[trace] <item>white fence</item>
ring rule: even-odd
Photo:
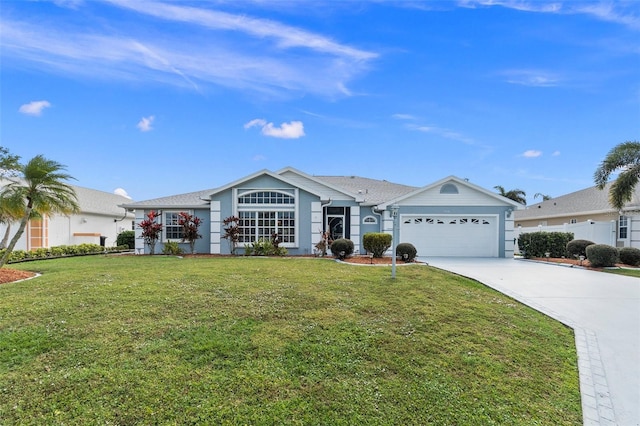
[[[567,224],[551,226],[523,227],[516,227],[514,230],[514,235],[517,240],[521,234],[541,231],[548,232],[570,232],[574,234],[574,239],[582,239],[591,241],[598,244],[606,244],[615,247],[617,246],[617,224],[615,220],[607,222],[601,222],[589,221],[571,224]],[[516,243],[516,253],[518,253],[518,247]]]

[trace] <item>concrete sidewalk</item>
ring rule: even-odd
[[[581,269],[523,260],[484,258],[423,258],[429,265],[474,279],[558,320],[574,329],[579,360],[580,380],[584,425],[605,425],[640,426],[640,279]]]

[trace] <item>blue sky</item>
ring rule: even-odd
[[[61,0],[57,1],[3,1],[0,7],[0,144],[26,160],[40,154],[66,165],[76,184],[109,192],[120,188],[136,201],[216,187],[263,169],[277,170],[288,165],[314,175],[356,175],[421,187],[452,174],[491,190],[497,185],[525,190],[530,205],[536,193],[557,196],[592,186],[594,170],[610,149],[625,140],[640,140],[640,1],[447,1],[233,1]]]

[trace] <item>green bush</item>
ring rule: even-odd
[[[392,241],[392,235],[385,233],[366,233],[363,237],[363,246],[367,252],[372,253],[374,257],[378,258],[382,257],[387,250],[391,247]]]
[[[286,256],[288,253],[287,249],[279,246],[279,242],[274,238],[270,239],[266,238],[261,238],[250,244],[244,244],[244,255],[249,256],[253,255],[256,256]]]
[[[567,245],[566,248],[567,257],[573,258],[577,258],[580,256],[584,256],[586,259],[586,247],[595,243],[591,241],[582,239],[571,240]]]
[[[546,257],[546,252],[551,257],[559,258],[566,255],[566,246],[574,238],[574,234],[569,232],[547,232],[542,231],[538,232],[528,233],[521,234],[518,240],[518,245],[520,252],[525,258]]]
[[[409,243],[400,243],[396,248],[396,255],[404,259],[405,253],[407,256],[405,260],[408,262],[413,262],[417,254],[417,250],[413,244]]]
[[[348,257],[352,255],[354,251],[354,244],[351,240],[342,238],[334,240],[330,247],[332,254],[337,258],[341,258]],[[341,255],[341,252],[344,252],[344,255]]]
[[[117,246],[127,246],[129,250],[130,249],[134,249],[135,247],[135,232],[131,230],[127,230],[122,232],[117,235],[116,242]]]
[[[183,253],[183,249],[180,247],[178,242],[174,241],[166,241],[163,246],[162,253],[166,255],[179,255]]]
[[[586,252],[587,258],[591,264],[591,266],[598,267],[608,267],[615,266],[618,260],[618,250],[614,247],[608,245],[602,244],[594,244],[586,247]]]
[[[621,263],[632,266],[636,266],[640,265],[640,249],[632,247],[624,247],[619,249],[619,258]]]

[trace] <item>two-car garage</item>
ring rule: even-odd
[[[400,218],[400,242],[409,242],[415,246],[419,256],[494,257],[498,257],[499,242],[498,221],[498,215],[416,215],[402,214]]]

